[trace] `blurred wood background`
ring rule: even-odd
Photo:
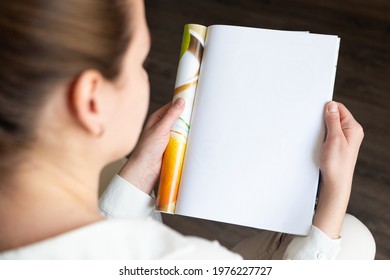
[[[205,25],[220,24],[227,24],[286,30],[309,31],[314,33],[335,34],[341,36],[341,43],[334,95],[334,100],[344,103],[365,129],[365,138],[356,167],[352,193],[348,212],[354,215],[367,225],[373,234],[377,244],[376,259],[390,259],[390,210],[389,206],[390,192],[390,66],[390,0],[345,0],[341,1],[279,0],[246,0],[242,1],[224,0],[146,0],[146,13],[152,37],[152,49],[146,64],[151,83],[151,100],[150,113],[171,100],[175,79],[183,27],[187,23],[197,23]],[[164,215],[164,222],[170,226],[185,234],[200,236],[209,239],[217,239],[222,244],[230,248],[242,239],[257,232],[255,229],[178,216]]]

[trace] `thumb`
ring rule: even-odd
[[[340,120],[340,115],[338,106],[337,102],[332,101],[327,104],[325,112],[325,121],[327,129],[327,138],[342,135],[342,132]]]
[[[180,98],[178,98],[169,108],[161,119],[157,124],[156,122],[156,129],[160,131],[160,133],[169,133],[173,125],[183,111],[185,103],[184,99]]]

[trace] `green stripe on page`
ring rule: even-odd
[[[180,116],[179,119],[180,120],[185,124],[189,131],[190,128],[189,124],[187,124]]]

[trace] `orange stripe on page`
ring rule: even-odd
[[[176,204],[181,175],[186,144],[184,141],[177,139],[171,135],[166,150],[165,150],[162,162],[161,173],[158,192],[156,204],[156,209],[159,211],[174,213],[175,206]]]
[[[193,81],[195,82],[188,83],[180,86],[174,89],[174,95],[176,95],[180,93],[185,90],[189,89],[189,88],[197,85],[197,81]]]

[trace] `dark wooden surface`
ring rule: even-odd
[[[183,26],[187,23],[197,23],[206,25],[217,24],[229,24],[276,29],[310,31],[314,33],[335,34],[341,36],[341,44],[334,95],[334,100],[342,102],[351,110],[357,120],[364,126],[365,138],[356,167],[352,193],[348,212],[354,215],[364,222],[374,235],[377,245],[376,259],[390,259],[390,209],[389,205],[390,191],[390,75],[390,0],[364,0],[322,1],[298,0],[294,1],[272,0],[249,0],[245,1],[221,0],[194,0],[190,1],[168,0],[146,0],[146,11],[152,38],[152,49],[146,65],[150,76],[151,86],[151,112],[171,100],[175,78]],[[165,223],[185,234],[196,235],[211,239],[216,239],[229,248],[245,237],[258,232],[253,229],[184,217],[174,216],[164,216]]]

